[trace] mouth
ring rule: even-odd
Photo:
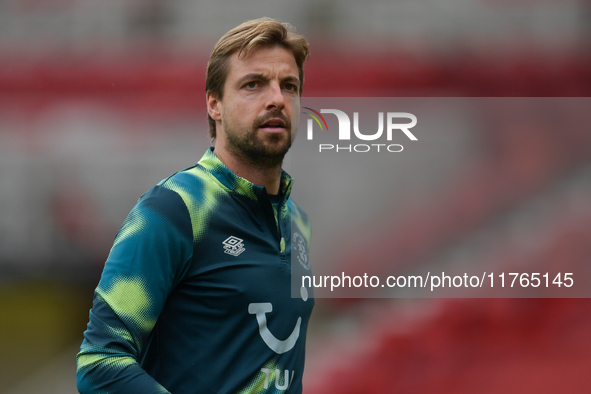
[[[268,120],[262,124],[259,128],[260,129],[268,133],[280,133],[286,130],[286,126],[284,121],[282,119],[278,118],[273,118],[269,120]]]

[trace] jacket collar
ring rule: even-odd
[[[248,197],[254,200],[258,200],[263,194],[266,194],[266,189],[262,186],[256,185],[245,179],[236,175],[224,165],[221,161],[213,152],[214,148],[210,146],[197,164],[209,172],[224,186],[231,191]],[[282,197],[282,202],[286,202],[290,195],[293,183],[293,178],[286,172],[282,169],[280,184],[280,193]]]

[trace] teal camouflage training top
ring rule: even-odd
[[[291,292],[292,270],[295,278],[310,274],[308,255],[311,232],[308,217],[290,198],[292,179],[283,171],[279,196],[269,196],[265,189],[233,174],[214,154],[211,147],[196,165],[172,175],[143,195],[130,213],[116,237],[95,292],[89,323],[77,359],[77,382],[80,393],[205,393],[302,393],[306,330],[314,302],[312,289],[300,288],[294,299]],[[294,248],[294,265],[291,264],[292,243]]]

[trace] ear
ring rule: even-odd
[[[207,92],[206,94],[206,98],[207,110],[210,117],[215,121],[220,121],[221,119],[220,111],[218,107],[220,103],[220,102],[216,95],[212,94],[211,92]]]

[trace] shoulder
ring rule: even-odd
[[[158,186],[170,190],[180,195],[190,194],[189,195],[201,193],[212,180],[207,171],[197,164],[177,172],[162,180],[155,186]]]
[[[187,168],[176,173],[163,180],[143,196],[142,199],[156,198],[156,201],[152,203],[160,206],[164,209],[169,205],[169,210],[176,210],[177,215],[183,214],[189,222],[192,229],[193,235],[195,242],[202,234],[203,230],[212,214],[227,194],[227,191],[222,187],[217,179],[208,171],[198,164],[194,166]]]
[[[185,169],[174,174],[158,183],[157,186],[167,189],[179,195],[189,208],[196,204],[205,203],[212,198],[223,194],[225,191],[216,178],[208,171],[198,164]]]

